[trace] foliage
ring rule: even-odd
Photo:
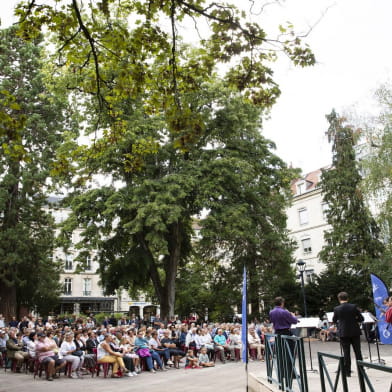
[[[377,270],[371,271],[383,277],[383,279],[392,287],[392,263],[390,262],[392,255],[391,229],[392,225],[392,99],[391,86],[387,84],[382,86],[377,90],[376,95],[381,112],[374,123],[369,123],[364,124],[365,135],[368,142],[369,153],[361,163],[366,174],[363,183],[363,190],[376,208],[377,218],[386,247],[383,265]]]
[[[342,291],[349,293],[350,298],[350,302],[357,304],[363,311],[372,309],[372,291],[368,274],[362,274],[352,271],[338,271],[331,269],[327,269],[314,278],[316,279],[306,286],[306,293],[308,313],[312,315],[317,315],[321,317],[327,312],[332,312],[334,307],[338,305],[337,294]]]
[[[33,40],[43,29],[47,30],[55,49],[53,58],[59,66],[57,84],[72,93],[70,97],[79,103],[89,141],[81,146],[77,133],[68,133],[64,144],[58,151],[52,174],[71,185],[75,193],[71,205],[75,214],[67,221],[62,238],[63,246],[70,246],[70,231],[81,225],[84,231],[80,257],[91,248],[97,248],[101,276],[108,293],[120,286],[127,288],[144,288],[151,279],[164,316],[174,314],[176,268],[186,263],[191,253],[192,220],[205,209],[211,210],[208,219],[202,222],[205,252],[212,254],[219,246],[237,261],[236,270],[246,259],[249,266],[257,266],[251,281],[255,307],[268,290],[260,287],[259,279],[263,276],[273,283],[290,279],[290,244],[284,232],[285,221],[283,210],[291,174],[279,159],[269,152],[273,145],[258,135],[259,119],[275,102],[280,92],[272,77],[271,61],[280,50],[290,57],[294,63],[302,66],[314,64],[314,55],[289,26],[281,28],[281,39],[270,39],[258,24],[246,22],[243,14],[232,5],[205,1],[167,1],[107,0],[99,2],[73,1],[22,2],[17,9],[21,37]],[[195,25],[197,34],[202,22],[210,27],[193,49],[178,35],[182,25]],[[96,174],[107,176],[109,185],[94,190],[91,182]],[[214,223],[218,219],[229,225],[217,236],[221,228]]]
[[[143,171],[130,174],[124,166],[124,153],[131,142],[125,135],[120,144],[115,144],[107,148],[105,155],[106,159],[99,162],[107,171],[122,179],[122,184],[94,189],[75,195],[71,202],[74,214],[66,224],[64,235],[79,226],[83,228],[81,248],[97,247],[102,281],[108,292],[113,292],[118,286],[143,288],[151,278],[158,299],[161,305],[161,314],[166,315],[168,311],[168,298],[174,299],[174,287],[178,267],[186,263],[193,247],[192,236],[192,224],[195,216],[201,216],[204,209],[209,211],[206,217],[200,219],[203,240],[199,244],[204,253],[219,259],[223,252],[231,252],[231,260],[237,260],[236,270],[251,251],[257,257],[259,277],[264,274],[273,288],[274,281],[281,282],[285,275],[290,275],[290,244],[286,236],[284,208],[289,185],[292,175],[280,159],[271,153],[272,144],[259,135],[260,110],[239,96],[217,84],[205,85],[202,94],[189,94],[189,100],[194,106],[195,115],[203,116],[205,127],[196,145],[186,153],[175,148],[176,140],[172,138],[159,117],[143,115],[137,110],[132,113],[129,106],[126,113],[132,120],[133,127],[143,126],[144,136],[159,140],[160,147],[155,154],[145,158]],[[169,311],[174,312],[173,302]],[[132,128],[128,135],[133,135]]]
[[[324,200],[329,206],[326,215],[328,224],[331,225],[331,230],[325,233],[325,245],[319,255],[320,259],[327,264],[329,270],[340,272],[350,272],[362,275],[371,271],[379,264],[385,247],[380,240],[380,230],[365,204],[364,196],[360,188],[361,177],[358,171],[354,148],[357,134],[350,126],[345,124],[345,120],[332,111],[327,117],[330,124],[328,131],[329,140],[332,141],[333,161],[331,169],[323,171],[321,184]]]
[[[46,191],[51,162],[54,158],[56,149],[61,142],[61,134],[65,125],[66,100],[52,93],[47,83],[49,79],[43,66],[41,42],[38,36],[34,42],[26,43],[16,36],[16,28],[1,30],[0,59],[0,102],[1,108],[0,123],[0,287],[0,312],[5,313],[7,318],[17,314],[17,305],[30,307],[34,305],[40,311],[47,313],[58,293],[59,266],[51,261],[53,249],[54,222],[47,209]]]

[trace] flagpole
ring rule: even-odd
[[[242,299],[242,332],[241,336],[242,346],[242,361],[245,362],[246,380],[246,392],[248,392],[249,388],[248,379],[248,340],[247,338],[248,334],[247,311],[247,274],[245,264],[244,267],[243,276]]]

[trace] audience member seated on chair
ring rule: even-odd
[[[0,330],[0,354],[5,353],[7,350],[6,345],[7,339],[8,341],[8,336],[6,335],[5,330]]]
[[[125,366],[123,359],[123,353],[113,351],[110,345],[112,339],[112,335],[108,333],[104,335],[104,340],[98,345],[97,350],[97,359],[98,363],[109,363],[113,364],[113,370],[112,377],[116,378],[120,377],[119,370],[124,373],[124,375],[128,376],[132,376],[132,373],[128,371]]]
[[[242,345],[241,340],[241,336],[239,328],[234,328],[230,334],[229,339],[229,346],[231,354],[231,360],[239,360],[240,358],[241,349]]]
[[[75,355],[81,353],[76,346],[75,342],[73,340],[74,336],[72,332],[65,333],[65,338],[61,345],[60,350],[60,354],[62,355],[63,359],[67,361],[71,366],[71,372],[70,377],[75,379],[81,376],[80,374],[80,370],[82,362],[82,355]]]
[[[170,353],[169,349],[163,346],[162,345],[160,340],[158,337],[158,333],[157,331],[153,331],[151,335],[151,337],[149,341],[150,348],[156,352],[159,355],[163,357],[165,366],[168,365],[173,365],[173,363],[170,358]]]
[[[264,346],[261,342],[260,338],[259,337],[256,333],[254,327],[250,327],[248,331],[248,335],[247,337],[250,349],[256,349],[257,351],[257,359],[264,361]]]
[[[53,381],[53,378],[56,378],[56,372],[66,366],[66,361],[62,359],[59,359],[59,357],[54,351],[58,348],[54,341],[47,338],[45,334],[41,332],[42,333],[38,333],[38,340],[36,344],[36,355],[40,364],[46,366],[47,366],[46,377],[48,381]]]
[[[16,362],[16,372],[20,372],[20,369],[25,359],[27,359],[29,356],[28,352],[22,351],[23,347],[23,343],[20,335],[20,339],[17,338],[17,333],[16,329],[10,329],[9,334],[9,338],[6,342],[7,354],[8,359],[15,360]]]
[[[198,356],[199,364],[199,366],[204,367],[213,367],[215,366],[214,362],[211,361],[207,353],[207,349],[206,347],[202,347]]]
[[[37,333],[35,332],[30,332],[29,339],[26,346],[27,347],[27,351],[29,354],[29,358],[34,359],[36,358],[35,345],[37,344],[38,340]]]
[[[161,342],[162,346],[169,349],[170,355],[173,359],[174,365],[177,368],[179,368],[179,364],[181,357],[185,357],[185,353],[182,350],[178,349],[177,344],[176,346],[175,339],[170,338],[170,333],[169,329],[164,331],[164,336],[161,340]]]
[[[223,331],[220,327],[217,331],[217,333],[214,337],[215,349],[216,350],[218,355],[223,363],[226,363],[226,360],[225,351],[229,351],[230,349],[225,336],[223,335]]]
[[[84,343],[82,334],[79,330],[75,334],[74,338],[74,342],[76,346],[78,355],[81,359],[81,366],[85,369],[94,369],[96,365],[96,359],[95,354],[91,353],[87,353],[87,348],[85,343]]]
[[[207,353],[211,361],[213,359],[214,355],[214,342],[207,328],[202,328],[201,333],[201,334],[198,339],[200,343],[201,347],[205,347],[207,349]]]
[[[96,336],[95,332],[91,331],[89,332],[88,333],[88,339],[87,339],[85,344],[86,346],[86,350],[87,354],[94,354],[94,348],[96,352],[99,342],[96,337]]]
[[[149,342],[149,338],[142,335],[144,334],[143,330],[139,330],[136,337],[135,341],[135,345],[137,348],[137,353],[140,357],[144,359],[147,368],[151,373],[155,373],[154,364],[153,366],[153,361],[156,361],[159,369],[163,370],[163,365],[161,360],[159,356],[155,351],[150,348]]]
[[[123,351],[124,357],[128,357],[132,359],[136,373],[140,373],[141,370],[140,365],[140,359],[136,352],[135,351],[135,345],[133,344],[135,342],[136,336],[134,340],[133,338],[133,343],[131,341],[131,337],[126,335],[122,338],[122,339],[120,343],[120,347]]]

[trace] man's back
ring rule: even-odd
[[[338,332],[337,332],[339,337],[346,337],[357,336],[361,335],[361,331],[359,325],[364,319],[359,310],[355,304],[351,304],[346,302],[347,303],[342,303],[334,309],[333,323],[337,323]]]

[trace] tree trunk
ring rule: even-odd
[[[181,255],[181,244],[182,240],[181,229],[181,224],[178,222],[172,225],[168,242],[169,254],[164,258],[165,272],[165,283],[163,289],[163,300],[161,306],[161,318],[165,320],[173,318],[175,313],[175,286],[178,266]]]
[[[5,320],[10,321],[12,316],[17,316],[17,303],[16,290],[15,286],[8,287],[4,282],[0,282],[0,314],[4,314]]]

